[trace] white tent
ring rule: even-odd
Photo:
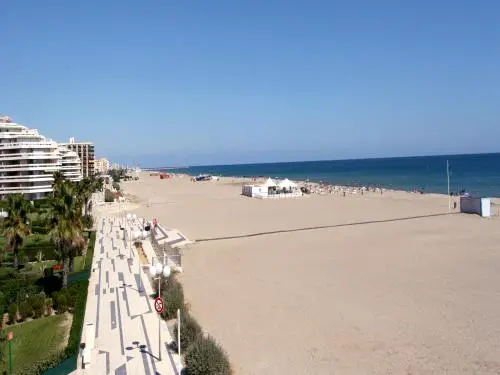
[[[265,187],[276,187],[277,185],[273,179],[269,178],[268,178],[264,184],[260,186]]]
[[[287,178],[279,182],[278,186],[281,188],[293,188],[297,187],[297,184]]]

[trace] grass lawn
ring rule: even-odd
[[[12,355],[14,374],[16,368],[28,366],[30,364],[46,357],[50,354],[63,349],[67,343],[62,341],[68,337],[71,326],[70,321],[70,316],[65,315],[56,315],[35,320],[10,327],[4,329],[6,335],[10,331],[14,332],[14,338],[12,342]],[[8,349],[6,345],[6,354]]]
[[[28,256],[30,261],[36,260],[37,251],[42,250],[44,259],[55,259],[55,245],[51,241],[49,235],[37,234],[33,234],[25,237],[23,245],[19,252],[21,262],[23,261],[22,256]],[[12,253],[8,251],[5,255],[5,261],[12,261]],[[5,238],[2,236],[0,236],[0,248],[3,248],[5,244]]]

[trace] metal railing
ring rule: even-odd
[[[162,244],[159,244],[155,234],[155,229],[151,227],[150,234],[150,238],[153,249],[158,259],[163,259],[164,255],[178,267],[182,267],[181,261],[182,259],[182,254],[178,248],[173,248],[166,243]]]

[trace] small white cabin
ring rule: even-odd
[[[268,190],[267,187],[264,187],[260,185],[243,185],[242,188],[242,195],[250,197],[260,196],[265,194],[266,195],[268,194]]]

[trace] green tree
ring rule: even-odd
[[[73,258],[82,250],[85,245],[85,240],[83,234],[82,209],[82,202],[74,185],[68,181],[63,181],[60,185],[54,195],[52,202],[52,228],[50,232],[50,236],[62,258],[63,262],[63,281],[62,279],[63,288],[67,288],[67,278],[73,262]]]
[[[6,210],[9,215],[4,219],[3,234],[7,241],[8,249],[13,252],[14,262],[14,268],[18,269],[19,261],[19,249],[22,247],[24,239],[30,232],[28,224],[28,213],[30,210],[31,206],[28,201],[27,202],[21,194],[15,194],[8,197]]]

